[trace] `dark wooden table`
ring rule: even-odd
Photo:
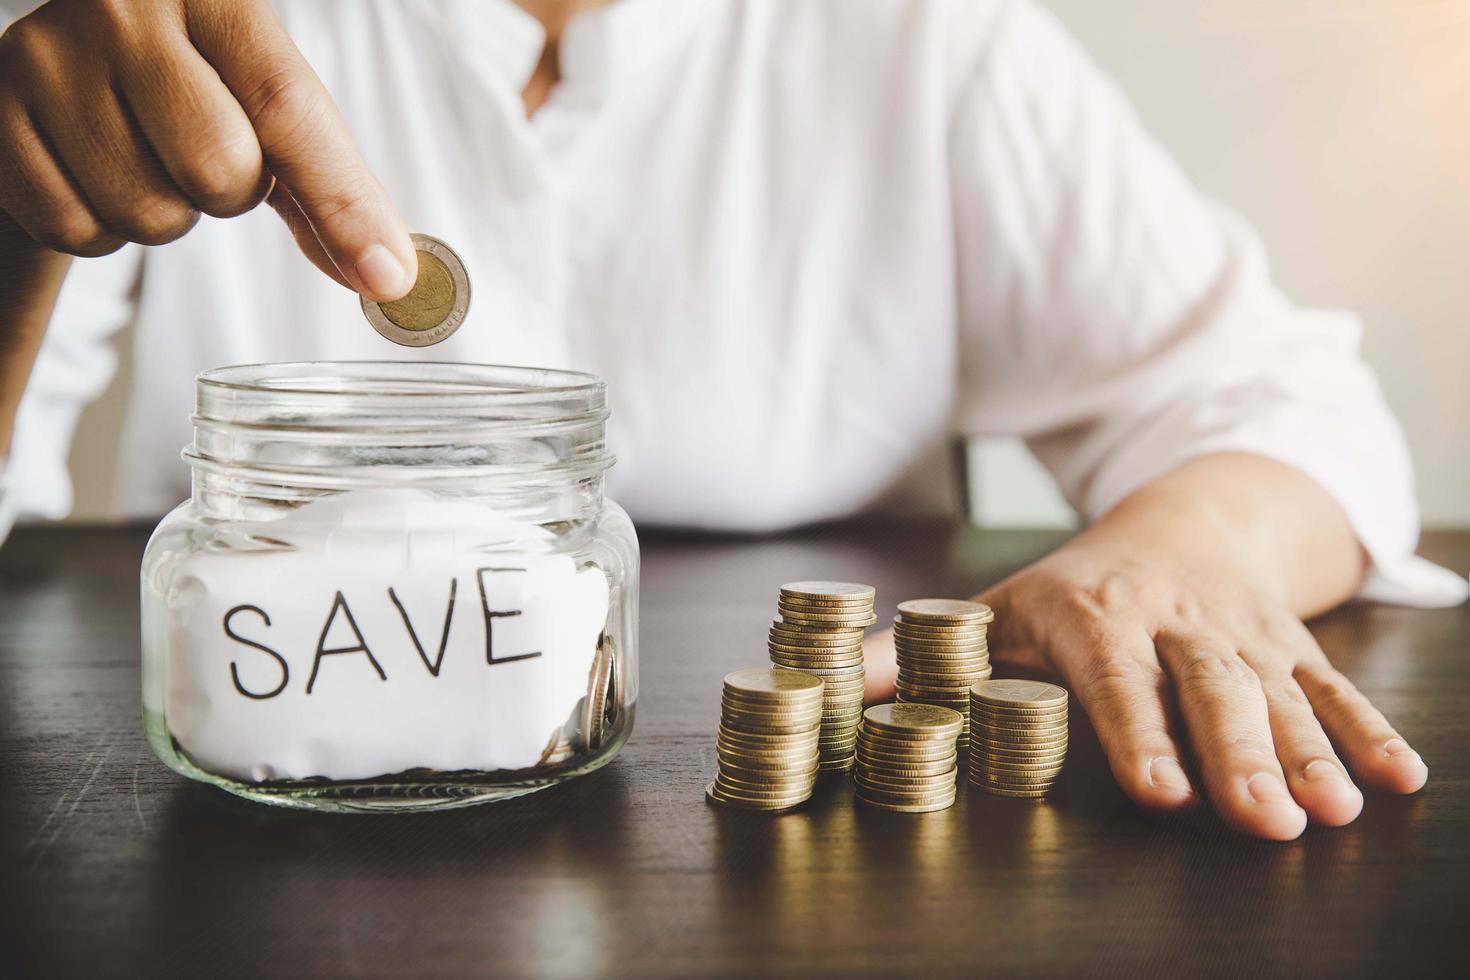
[[[1345,608],[1313,625],[1328,651],[1420,748],[1434,775],[1415,798],[1370,797],[1358,823],[1276,846],[1231,834],[1206,812],[1173,821],[1140,816],[1112,785],[1095,740],[1079,716],[1062,784],[1045,805],[962,792],[952,810],[915,817],[859,809],[845,780],[826,782],[805,810],[779,818],[707,806],[721,674],[764,661],[764,630],[783,579],[850,578],[878,586],[882,618],[904,597],[970,593],[1057,544],[1056,534],[969,531],[938,524],[864,523],[763,540],[650,535],[645,542],[641,701],[635,734],[618,759],[595,775],[520,800],[447,813],[400,816],[311,815],[252,804],[172,774],[150,754],[139,720],[136,572],[145,531],[20,531],[0,554],[0,976],[556,976],[1112,974],[1466,974],[1470,859],[1470,609],[1428,612],[1376,607]],[[1470,535],[1433,535],[1423,551],[1462,570],[1470,563]]]

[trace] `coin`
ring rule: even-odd
[[[884,792],[868,787],[861,787],[855,797],[865,803],[893,808],[904,807],[932,807],[937,809],[952,805],[957,795],[954,787],[943,790],[912,794],[895,794]]]
[[[985,642],[988,634],[988,625],[976,626],[964,625],[922,624],[909,621],[900,616],[893,619],[893,629],[896,635],[917,639],[932,639]]]
[[[757,668],[732,672],[724,678],[724,691],[773,702],[800,703],[820,698],[822,683],[819,679],[797,672],[776,670],[768,668]]]
[[[923,764],[916,760],[894,760],[894,758],[876,758],[866,752],[858,751],[853,754],[858,766],[862,770],[902,779],[916,779],[927,776],[941,776],[945,773],[951,773],[955,770],[958,759],[957,755]]]
[[[733,745],[749,746],[753,748],[780,748],[804,743],[808,741],[815,743],[818,734],[815,730],[797,735],[761,733],[752,733],[730,728],[722,724],[719,728],[717,738],[727,741]]]
[[[781,612],[784,620],[794,623],[808,625],[829,625],[845,628],[862,628],[876,624],[876,617],[871,614],[845,613],[839,614],[817,613],[813,611],[792,610],[783,606]]]
[[[954,797],[936,802],[923,804],[895,804],[865,799],[860,793],[857,798],[864,803],[875,808],[909,814],[932,812],[949,808],[954,804]]]
[[[798,581],[784,584],[779,588],[782,596],[825,598],[871,603],[875,600],[876,591],[872,586],[856,583],[828,581]]]
[[[414,233],[410,235],[419,263],[414,285],[407,295],[395,301],[381,304],[361,296],[360,303],[364,315],[379,334],[401,346],[422,347],[439,343],[455,332],[464,321],[470,301],[470,282],[462,260],[446,243],[432,236]]]
[[[740,809],[771,811],[779,811],[793,808],[810,799],[811,789],[802,794],[783,799],[748,799],[733,795],[713,782],[706,787],[707,799],[724,806]]]
[[[1067,703],[1067,693],[1064,688],[1046,682],[1018,679],[995,679],[976,685],[973,694],[981,703],[1009,707],[1040,709],[1053,707],[1065,709]]]
[[[864,724],[878,731],[903,733],[907,732],[927,734],[937,736],[947,736],[957,731],[963,720],[959,713],[949,709],[922,705],[884,704],[871,707],[864,714]]]
[[[990,623],[993,619],[993,613],[989,607],[980,603],[950,599],[921,599],[906,601],[898,605],[898,613],[904,620],[913,621],[952,623]]]

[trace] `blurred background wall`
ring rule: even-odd
[[[1424,517],[1429,526],[1470,526],[1470,206],[1470,0],[1046,0],[1133,99],[1148,127],[1174,152],[1198,186],[1240,211],[1259,228],[1268,246],[1278,282],[1300,303],[1357,310],[1367,323],[1366,349],[1408,434],[1418,469]],[[1066,524],[1072,517],[1023,446],[997,439],[972,448],[974,509],[982,523],[1007,526]],[[106,511],[116,426],[128,379],[124,375],[86,416],[73,454],[79,521]]]
[[[1263,233],[1278,282],[1299,303],[1356,310],[1366,321],[1365,349],[1408,436],[1416,463],[1425,524],[1470,526],[1470,144],[1470,0],[1045,0],[1130,95],[1149,128],[1173,152],[1198,186],[1243,213]],[[1016,525],[1067,521],[1068,514],[1022,447],[998,440],[975,450],[976,507],[983,522]]]

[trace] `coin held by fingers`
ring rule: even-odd
[[[379,303],[362,296],[361,307],[370,324],[385,338],[403,346],[422,347],[437,344],[451,336],[465,320],[470,300],[470,283],[463,261],[445,242],[428,235],[413,232],[411,236],[418,261],[418,269],[414,285],[407,295],[393,302]]]

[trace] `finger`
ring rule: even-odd
[[[92,212],[21,107],[12,104],[0,109],[0,205],[32,239],[54,250],[80,256],[108,255],[126,242],[107,231]]]
[[[1270,839],[1289,840],[1301,835],[1308,817],[1291,796],[1275,752],[1265,696],[1258,677],[1231,647],[1209,638],[1160,633],[1154,644],[1172,683],[1207,792],[1216,809],[1227,823],[1245,832]]]
[[[1088,638],[1075,649],[1058,651],[1057,664],[1080,701],[1098,735],[1116,779],[1127,794],[1141,805],[1157,810],[1173,810],[1196,802],[1194,790],[1181,761],[1184,756],[1173,734],[1165,705],[1167,681],[1146,632]]]
[[[1295,677],[1329,735],[1342,752],[1352,770],[1365,784],[1388,792],[1411,793],[1421,788],[1428,778],[1428,770],[1422,759],[1361,692],[1344,676],[1329,665],[1324,657],[1319,661],[1306,663],[1296,669]]]
[[[863,665],[865,673],[865,703],[870,704],[885,702],[893,698],[897,676],[896,653],[892,629],[888,629],[865,636],[863,642]]]
[[[153,245],[173,241],[191,229],[200,216],[167,177],[167,173],[142,140],[126,111],[110,88],[103,88],[86,99],[38,99],[30,107],[38,128],[52,146],[94,214],[109,231],[128,240]]]
[[[1352,782],[1300,686],[1282,665],[1297,660],[1292,655],[1255,655],[1250,651],[1242,651],[1242,657],[1258,676],[1265,694],[1275,751],[1293,797],[1313,821],[1331,826],[1340,826],[1351,822],[1360,814],[1363,804],[1362,794]]]
[[[283,184],[277,182],[272,185],[266,199],[287,226],[301,251],[318,269],[348,289],[353,289],[352,284],[346,280],[323,249],[306,217]]]
[[[254,127],[268,169],[289,191],[334,265],[353,288],[381,302],[399,299],[410,290],[417,274],[417,259],[404,224],[356,148],[333,101],[266,4],[225,0],[204,6],[193,22],[195,44],[237,99]]]
[[[242,108],[211,66],[192,46],[181,41],[162,54],[153,51],[147,60],[124,66],[119,83],[126,105],[173,182],[199,211],[218,217],[231,217],[252,209],[264,199],[268,181],[256,135]]]

